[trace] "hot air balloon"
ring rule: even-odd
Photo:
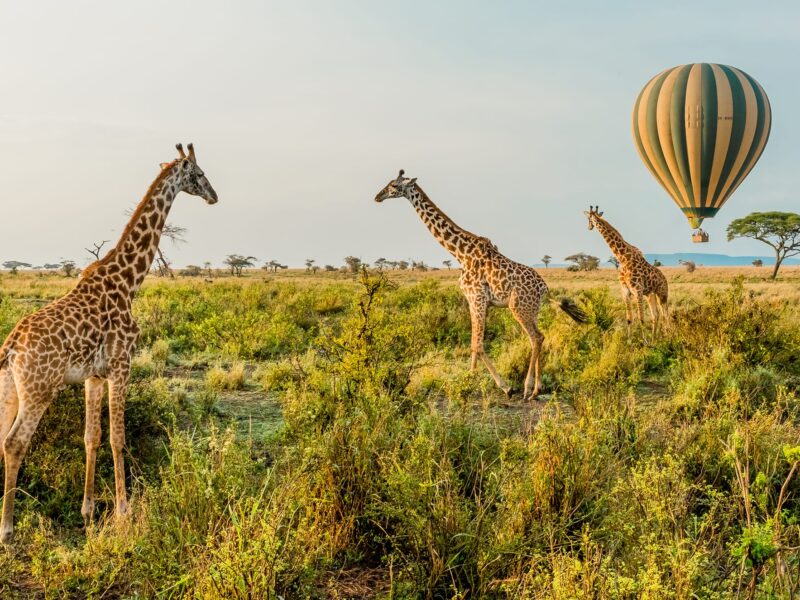
[[[729,66],[706,63],[694,63],[667,69],[651,79],[638,95],[633,110],[633,135],[640,157],[650,171],[687,217],[692,228],[699,228],[703,219],[713,217],[751,171],[765,148],[771,128],[771,110],[767,95],[757,81],[742,71]],[[693,241],[708,241],[707,234],[699,229],[693,237]]]

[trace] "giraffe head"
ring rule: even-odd
[[[597,220],[603,215],[603,211],[599,211],[599,206],[594,206],[594,207],[590,205],[590,211],[584,211],[584,213],[588,218],[588,229],[591,230],[596,226]]]
[[[218,200],[218,196],[203,171],[197,164],[194,148],[192,143],[187,144],[188,154],[185,153],[182,144],[179,143],[175,145],[179,153],[179,158],[171,163],[161,163],[162,169],[174,167],[178,176],[178,184],[180,191],[203,198],[209,204],[215,204]]]
[[[401,169],[397,178],[390,181],[375,197],[375,202],[381,202],[388,198],[409,197],[410,191],[414,189],[416,182],[416,178],[404,178],[404,170]]]

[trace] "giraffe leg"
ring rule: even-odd
[[[2,520],[0,527],[0,543],[8,544],[13,533],[13,515],[17,478],[20,466],[29,446],[31,439],[42,416],[52,400],[52,395],[33,395],[23,389],[19,389],[19,409],[13,424],[3,442],[5,463],[4,499],[3,503]]]
[[[622,290],[623,300],[625,305],[626,315],[626,327],[629,333],[632,320],[631,292],[627,287],[623,287]]]
[[[475,299],[470,301],[470,309],[472,330],[471,351],[471,367],[474,371],[478,357],[483,362],[498,387],[502,389],[506,396],[510,398],[511,394],[511,388],[507,385],[496,371],[493,364],[485,352],[484,346],[485,321],[487,305],[484,299]]]
[[[636,293],[637,313],[640,324],[643,325],[645,324],[644,313],[644,306],[643,308],[644,299],[643,294],[639,292]]]
[[[0,460],[4,455],[2,448],[2,444],[9,432],[17,415],[18,401],[16,386],[12,373],[9,369],[0,369]]]
[[[538,328],[536,321],[537,312],[521,306],[514,295],[509,302],[509,308],[515,318],[529,337],[532,351],[524,386],[523,400],[531,400],[536,398],[541,390],[541,352],[544,336]]]
[[[667,299],[659,296],[658,299],[658,307],[661,314],[662,328],[666,332],[669,328],[669,311],[667,301]]]
[[[125,431],[124,414],[126,394],[129,374],[129,369],[108,379],[109,389],[109,405],[110,439],[114,463],[115,485],[115,511],[118,517],[127,513],[127,502],[123,451],[125,444]]]
[[[657,298],[655,294],[651,294],[647,297],[649,309],[651,315],[652,321],[652,332],[654,335],[657,331],[660,313],[658,302]]]
[[[87,526],[92,521],[95,505],[94,498],[95,468],[97,451],[100,445],[101,429],[101,419],[102,403],[104,392],[104,380],[93,377],[85,381],[85,432],[84,439],[86,455],[85,488],[81,513]]]

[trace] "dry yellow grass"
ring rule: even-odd
[[[737,277],[742,277],[746,288],[755,291],[764,298],[777,301],[800,301],[800,266],[786,266],[782,268],[776,281],[769,280],[770,267],[743,267],[699,267],[694,273],[688,273],[684,267],[661,267],[669,282],[671,298],[676,300],[701,294],[708,289],[720,289],[726,287]],[[45,302],[62,295],[74,287],[76,279],[48,273],[21,272],[15,275],[7,274],[0,275],[0,295]],[[211,282],[236,282],[244,285],[266,281],[292,282],[301,285],[325,285],[333,283],[347,284],[356,282],[352,275],[339,272],[311,274],[303,269],[291,269],[270,274],[260,270],[251,270],[241,278],[234,278],[224,271],[217,271]],[[568,292],[608,286],[616,297],[620,295],[616,269],[605,269],[589,272],[570,272],[563,268],[538,269],[552,289],[562,289]],[[445,285],[457,285],[460,269],[425,271],[388,271],[391,280],[400,285],[414,284],[423,281],[435,280]],[[201,277],[179,277],[168,279],[149,276],[143,286],[184,284],[188,281],[203,283],[209,281]]]

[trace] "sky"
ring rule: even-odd
[[[176,199],[169,221],[187,229],[185,244],[162,246],[175,265],[220,263],[232,252],[300,267],[306,258],[340,266],[344,257],[424,260],[435,267],[448,258],[404,199],[373,203],[374,195],[403,167],[461,227],[491,238],[509,258],[533,265],[546,253],[557,262],[579,250],[605,258],[611,255],[597,231],[588,231],[584,210],[599,203],[607,219],[644,252],[705,252],[766,255],[770,249],[757,241],[725,240],[725,228],[732,219],[763,210],[798,211],[800,199],[800,76],[800,2],[461,2],[344,0],[133,2],[0,0],[0,262],[13,259],[39,264],[67,258],[85,265],[90,257],[85,248],[103,240],[116,241],[127,220],[124,212],[137,204],[164,162],[176,158],[175,142],[194,142],[199,162],[220,196],[214,207],[184,193]],[[631,110],[639,90],[660,70],[687,62],[716,62],[736,66],[756,78],[768,93],[773,111],[772,134],[760,162],[715,219],[704,222],[712,242],[693,245],[685,218],[639,160],[631,135]]]

